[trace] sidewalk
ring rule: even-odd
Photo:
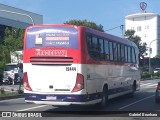
[[[7,94],[11,93],[12,94],[13,92],[13,97],[12,95],[10,96],[3,96],[5,97],[0,96],[0,100],[2,100],[11,99],[24,97],[24,95],[23,94],[19,94],[15,95],[14,94],[18,93],[19,87],[19,85],[1,85],[0,88],[0,93],[1,95],[1,90],[5,90],[3,91]],[[23,90],[23,84],[21,87],[21,90]]]
[[[0,97],[0,102],[1,100],[14,99],[19,98],[23,98],[25,96],[22,94],[18,94],[20,95],[10,96]]]

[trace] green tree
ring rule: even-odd
[[[24,30],[17,28],[10,28],[12,29],[6,28],[5,31],[5,35],[3,43],[4,47],[5,45],[9,51],[13,52],[19,49],[22,49],[23,48],[23,44]]]
[[[134,30],[127,30],[125,33],[125,37],[128,37],[126,38],[132,41],[138,46],[140,53],[140,54],[142,57],[145,52],[146,52],[147,48],[147,44],[146,43],[142,43],[141,41],[141,37],[140,37],[136,35],[135,34],[134,36],[135,32]]]
[[[4,32],[4,36],[0,36],[2,39],[3,37],[3,41],[0,42],[0,69],[1,69],[2,69],[5,64],[9,62],[10,62],[10,52],[13,52],[19,49],[22,49],[23,48],[23,44],[24,30],[17,28],[6,28]],[[0,70],[1,71],[3,70],[1,70]]]
[[[63,24],[70,24],[80,26],[85,26],[98,30],[102,32],[104,32],[103,27],[100,23],[100,25],[97,25],[96,23],[85,20],[87,19],[83,20],[76,20],[75,19],[67,21]]]

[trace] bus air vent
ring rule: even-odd
[[[71,65],[73,62],[73,58],[71,57],[30,57],[30,63],[34,65]]]

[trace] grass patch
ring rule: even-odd
[[[4,94],[0,94],[0,97],[7,97],[20,95],[22,94],[12,93],[6,93]]]

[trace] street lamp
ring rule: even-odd
[[[22,13],[11,11],[0,9],[0,11],[9,13],[14,14],[25,16],[29,17],[31,20],[33,26],[34,24],[34,23],[33,19],[30,15]]]
[[[154,41],[156,41],[156,39],[154,40],[152,40],[149,45],[149,73],[151,73],[151,64],[150,60],[151,52],[150,54],[151,50],[151,43]]]

